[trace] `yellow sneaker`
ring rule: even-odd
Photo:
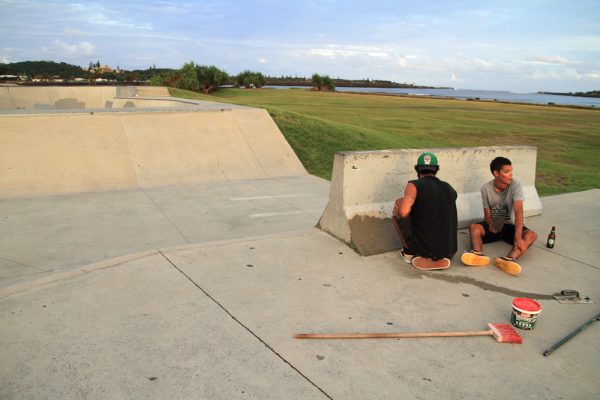
[[[518,275],[521,271],[521,267],[514,258],[506,256],[502,257],[499,257],[494,260],[494,265],[510,275]]]
[[[472,250],[469,252],[464,252],[461,256],[461,261],[464,265],[471,266],[487,266],[490,262],[490,257],[484,255],[483,253]]]

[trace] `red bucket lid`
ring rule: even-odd
[[[541,306],[537,301],[527,298],[515,298],[512,303],[514,307],[515,307],[521,310],[526,311],[533,313],[540,312],[541,310]]]

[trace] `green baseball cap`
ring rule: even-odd
[[[437,157],[433,153],[429,152],[423,152],[418,158],[416,166],[415,164],[415,169],[420,170],[433,170],[437,171],[439,168]]]

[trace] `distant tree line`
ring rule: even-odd
[[[87,73],[81,67],[69,64],[63,62],[59,63],[48,61],[26,61],[24,62],[20,62],[8,64],[0,64],[0,75],[12,75],[34,77],[52,77],[57,76],[63,79],[73,79],[77,77],[87,78]]]
[[[80,79],[92,81],[99,78],[111,81],[122,82],[134,82],[147,81],[153,76],[172,69],[161,69],[153,67],[143,70],[122,71],[118,74],[116,71],[108,72],[102,72],[99,70],[100,66],[100,61],[90,63],[87,69],[74,65],[62,62],[59,63],[51,61],[23,61],[25,62],[7,63],[0,63],[0,75],[6,75],[25,76],[31,79],[39,79],[46,80],[59,78],[64,81],[71,81]]]
[[[554,92],[537,92],[541,94],[558,95],[570,96],[585,97],[590,97],[599,98],[600,96],[600,90],[593,90],[595,91],[581,92],[570,92],[566,93]]]
[[[181,69],[168,71],[152,76],[150,83],[155,86],[166,86],[204,93],[208,94],[217,90],[221,87],[227,85],[231,85],[236,87],[259,88],[265,85],[266,79],[262,73],[247,70],[233,76],[215,66],[198,65],[193,62],[185,63]]]
[[[235,75],[231,75],[215,66],[200,65],[193,62],[186,63],[180,69],[164,68],[158,68],[154,65],[144,70],[120,70],[118,66],[115,71],[103,71],[99,60],[95,62],[90,61],[88,69],[62,62],[58,63],[51,61],[29,61],[4,64],[0,62],[0,75],[28,76],[31,80],[35,78],[44,79],[59,78],[64,81],[83,80],[94,82],[99,79],[112,82],[133,83],[147,82],[156,86],[166,86],[206,93],[211,93],[223,86],[229,86],[251,88],[259,88],[266,85],[279,86],[305,86],[322,91],[333,91],[337,87],[370,87],[427,88],[424,86],[380,80],[365,79],[361,80],[333,79],[327,75],[313,74],[310,78],[294,76],[269,77],[255,71],[246,70]]]
[[[217,90],[221,87],[227,85],[231,85],[235,87],[254,88],[259,88],[263,86],[268,82],[274,84],[282,82],[264,76],[262,73],[248,70],[241,72],[235,76],[231,76],[225,72],[214,66],[210,66],[198,65],[193,62],[185,63],[181,69],[170,71],[156,75],[151,78],[150,83],[155,86],[166,86],[208,94]],[[327,75],[322,76],[315,73],[310,80],[302,78],[303,85],[310,84],[315,90],[324,91],[335,91],[335,85],[332,79]]]

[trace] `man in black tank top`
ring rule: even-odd
[[[426,152],[419,156],[415,169],[419,179],[413,180],[407,183],[403,197],[396,200],[393,212],[393,221],[404,247],[401,251],[403,259],[417,268],[430,270],[435,269],[444,269],[450,267],[450,260],[457,251],[457,214],[456,205],[457,193],[449,184],[437,178],[436,174],[439,168],[436,156],[432,153]]]

